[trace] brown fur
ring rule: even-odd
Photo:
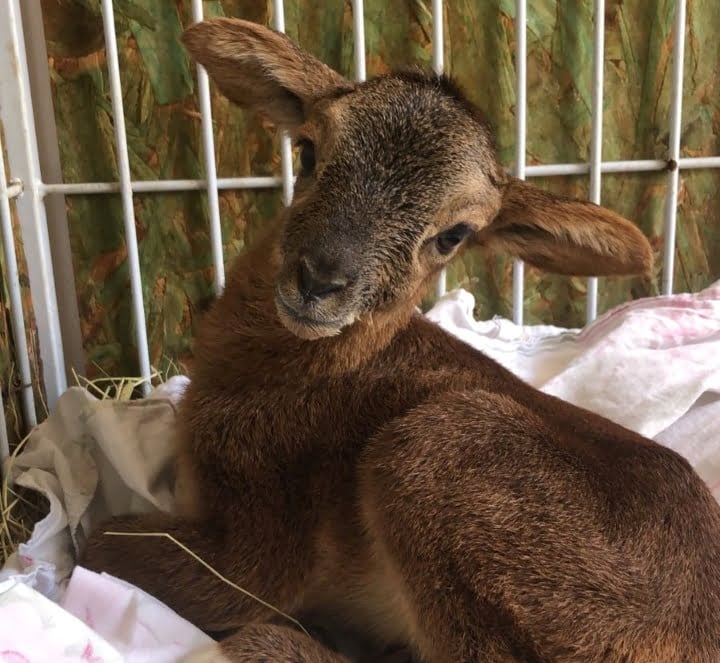
[[[117,517],[108,529],[168,531],[232,580],[284,611],[337,632],[349,626],[369,638],[372,661],[387,644],[408,645],[419,660],[431,662],[709,662],[720,659],[720,509],[690,465],[678,455],[603,418],[536,391],[491,360],[414,313],[417,298],[462,244],[472,241],[491,244],[561,273],[618,274],[647,270],[652,259],[648,243],[631,223],[598,206],[557,198],[502,175],[486,127],[450,83],[415,73],[388,76],[353,87],[278,34],[249,23],[224,19],[196,25],[186,33],[187,47],[229,97],[316,143],[316,168],[300,176],[293,206],[235,264],[223,294],[206,315],[196,341],[192,382],[180,411],[180,473],[186,495],[179,516]],[[280,621],[271,610],[225,586],[168,541],[98,536],[90,540],[83,562],[138,584],[206,630],[241,629],[220,645],[226,661],[344,661]],[[471,232],[447,255],[440,253],[438,235],[461,221]],[[320,285],[343,284],[315,298],[303,294],[303,259]]]

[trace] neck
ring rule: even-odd
[[[302,375],[307,377],[338,376],[358,369],[386,348],[399,331],[408,325],[414,312],[413,302],[385,311],[375,312],[357,321],[336,336],[314,340],[300,339],[285,328],[277,316],[274,299],[275,285],[281,262],[280,225],[274,224],[257,238],[252,247],[239,257],[229,274],[225,290],[204,319],[196,340],[195,355],[199,360],[196,370],[201,365],[214,375],[227,375],[229,379],[237,379],[236,369],[252,380],[283,376]]]

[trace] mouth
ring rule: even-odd
[[[302,314],[286,303],[279,292],[277,292],[275,298],[276,307],[281,323],[290,331],[297,336],[304,339],[309,340],[337,335],[346,324],[341,320],[320,320],[316,318]]]

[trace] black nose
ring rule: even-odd
[[[349,280],[338,270],[322,266],[319,261],[314,261],[306,257],[301,257],[298,272],[298,284],[301,295],[306,303],[315,302],[344,289]]]

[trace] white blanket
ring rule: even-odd
[[[447,294],[427,316],[471,345],[476,346],[536,387],[596,412],[671,447],[687,457],[720,500],[720,282],[700,293],[640,300],[616,308],[582,331],[539,326],[519,327],[502,318],[480,323],[472,318],[473,296],[462,290]],[[75,551],[91,528],[110,514],[172,508],[174,479],[172,470],[175,405],[188,380],[180,376],[157,388],[147,400],[130,402],[99,401],[77,387],[63,395],[51,416],[35,430],[25,448],[9,469],[17,484],[40,490],[50,501],[50,514],[36,525],[31,537],[0,571],[0,580],[12,578],[58,602],[84,622],[92,594],[118,590],[118,581],[109,577],[85,575],[80,569],[71,579]],[[130,663],[175,661],[184,651],[204,641],[205,636],[149,596],[123,583],[125,612],[113,615],[113,627],[94,627]],[[173,627],[149,629],[145,625],[162,621]],[[142,622],[141,615],[152,615],[150,622]]]

